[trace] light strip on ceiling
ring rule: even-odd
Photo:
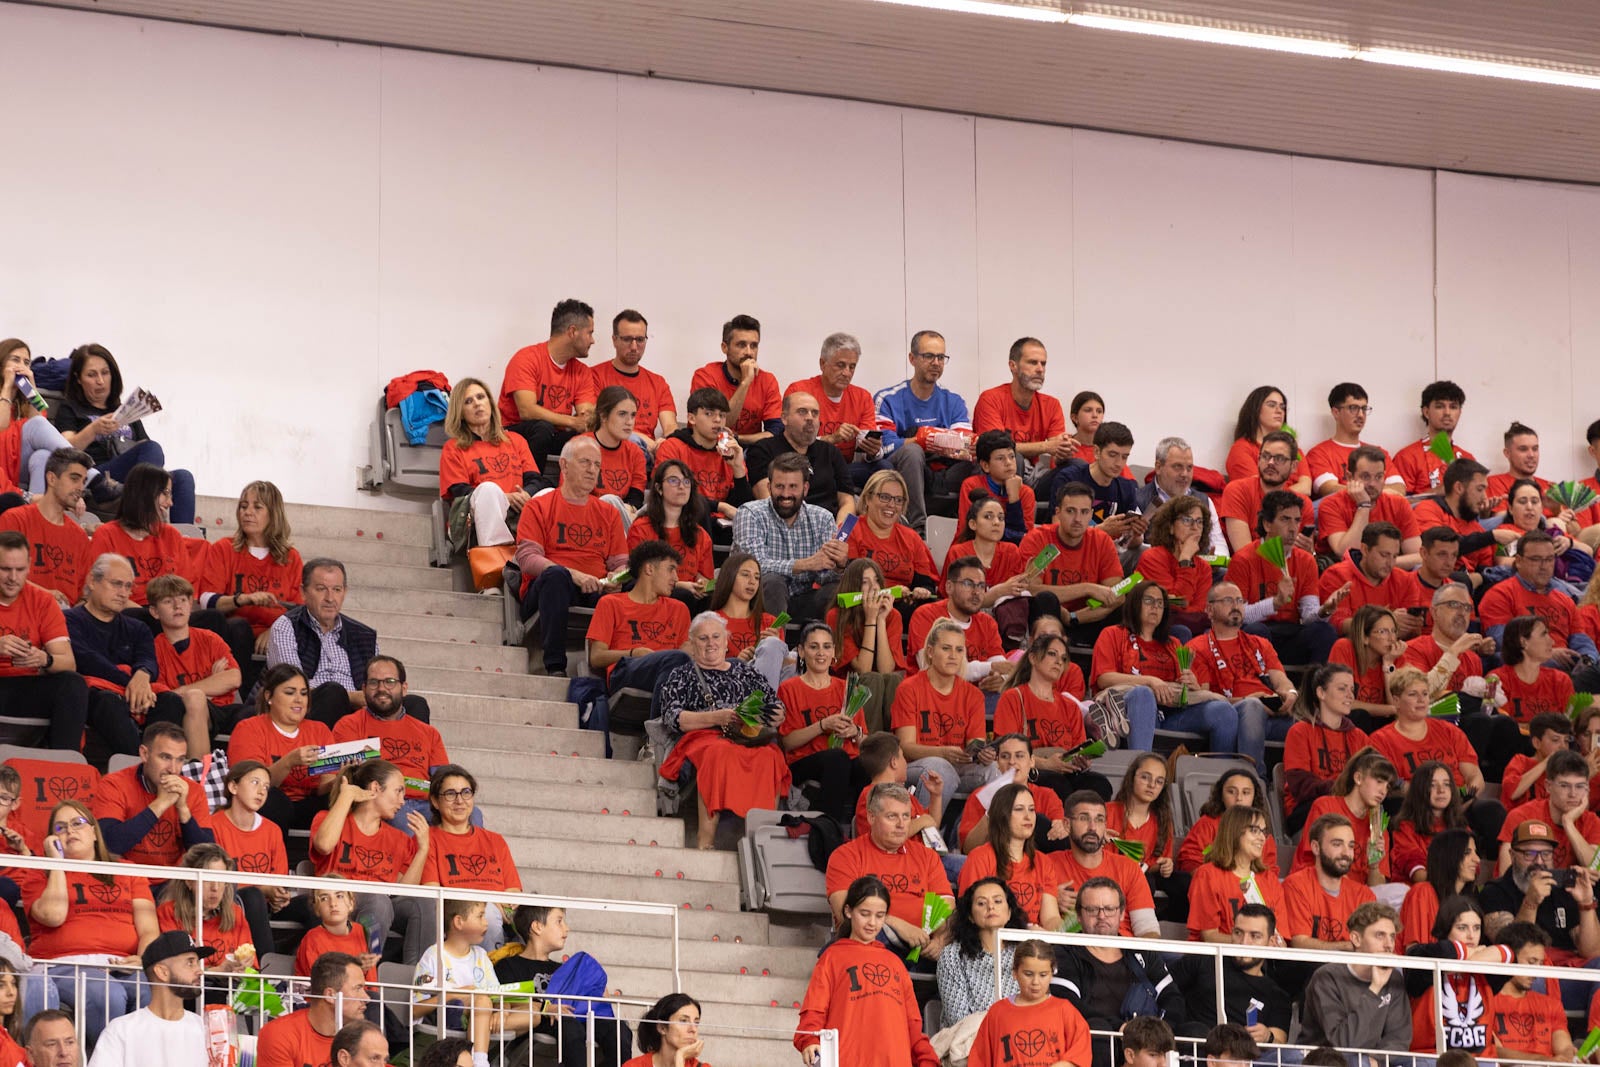
[[[1142,18],[1105,15],[1086,12],[1068,13],[1058,9],[1010,3],[999,0],[877,0],[906,6],[973,14],[983,14],[1046,23],[1068,23],[1076,27],[1116,31],[1201,43],[1242,47],[1323,58],[1346,59],[1428,71],[1504,79],[1560,87],[1600,90],[1600,74],[1386,47],[1361,47],[1339,41]]]

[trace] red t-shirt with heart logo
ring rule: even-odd
[[[519,873],[504,838],[498,833],[478,827],[470,827],[465,834],[453,833],[438,825],[430,827],[430,848],[423,867],[422,884],[499,891],[521,891],[523,887]]]
[[[415,856],[417,845],[412,837],[386,823],[380,823],[375,834],[368,835],[361,832],[354,817],[346,816],[338,843],[332,852],[320,853],[313,843],[309,853],[316,875],[322,877],[333,875],[355,880],[399,883]],[[310,829],[313,841],[329,812],[323,811],[314,816]]]

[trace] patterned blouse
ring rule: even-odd
[[[765,695],[764,716],[769,724],[776,726],[784,718],[784,709],[766,677],[752,665],[737,659],[730,659],[725,670],[697,669],[694,663],[683,664],[669,672],[658,688],[663,724],[677,737],[684,733],[679,726],[680,714],[685,711],[703,711],[726,707],[737,707],[754,692],[761,692]],[[711,703],[707,704],[705,688],[710,689]]]

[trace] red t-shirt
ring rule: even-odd
[[[1560,830],[1561,821],[1554,817],[1550,803],[1547,799],[1531,800],[1512,808],[1507,815],[1498,839],[1501,843],[1509,843],[1516,829],[1521,823],[1531,820],[1542,821],[1555,830],[1557,841],[1551,869],[1556,870],[1572,866],[1575,862],[1571,845],[1565,833]],[[1591,811],[1584,811],[1577,817],[1576,826],[1582,838],[1591,844],[1600,844],[1600,818]]]
[[[29,581],[46,589],[64,594],[71,603],[82,598],[87,573],[91,562],[89,537],[78,523],[70,518],[57,525],[44,518],[37,503],[13,508],[0,515],[0,530],[12,530],[22,533],[31,546]]]
[[[678,460],[689,468],[701,494],[713,505],[728,499],[735,479],[728,461],[715,447],[705,448],[674,434],[661,442],[656,451],[657,464],[670,460]],[[688,437],[687,431],[681,431]]]
[[[886,537],[880,537],[872,531],[870,523],[863,519],[855,524],[846,543],[850,559],[865,558],[873,560],[883,575],[885,586],[901,585],[910,588],[916,575],[920,575],[930,580],[936,579],[937,571],[926,544],[911,527],[897,523]]]
[[[50,927],[33,917],[28,953],[37,959],[53,959],[69,955],[103,954],[126,956],[136,954],[139,934],[134,922],[134,904],[141,900],[155,907],[147,883],[141,878],[117,876],[108,885],[95,875],[66,871],[68,912],[60,926]],[[30,915],[46,884],[46,871],[34,869],[15,869],[10,872]]]
[[[1307,936],[1327,942],[1346,942],[1349,936],[1348,921],[1350,916],[1360,904],[1375,900],[1374,892],[1367,886],[1346,877],[1341,880],[1340,891],[1337,896],[1331,895],[1320,886],[1316,870],[1308,868],[1291,873],[1282,883],[1283,910],[1279,913],[1279,933],[1287,940],[1297,936]]]
[[[830,856],[825,877],[825,891],[829,895],[846,890],[860,876],[872,874],[882,878],[891,895],[888,913],[912,925],[920,925],[925,894],[951,895],[951,888],[938,855],[921,843],[919,839],[910,839],[895,852],[886,852],[875,844],[870,833],[855,838],[836,849]]]
[[[763,432],[764,422],[781,419],[781,396],[777,379],[769,370],[758,370],[748,390],[738,418],[729,428],[741,438]],[[717,360],[706,364],[695,371],[691,380],[691,392],[703,388],[714,388],[731,400],[738,388],[738,380],[730,380],[725,360]]]
[[[898,687],[892,704],[891,729],[910,727],[916,730],[916,743],[927,746],[951,746],[964,747],[971,741],[984,739],[987,733],[983,695],[976,687],[960,678],[954,679],[950,694],[942,694],[935,690],[926,672],[908,678]]]
[[[600,598],[586,634],[588,640],[603,642],[610,651],[626,651],[639,647],[660,651],[680,648],[687,639],[690,619],[687,607],[673,597],[662,597],[649,604],[637,602],[627,593],[613,593]]]
[[[1025,567],[1046,545],[1054,545],[1060,552],[1042,572],[1041,581],[1046,586],[1068,586],[1080,583],[1096,583],[1113,587],[1123,576],[1121,563],[1114,541],[1098,528],[1088,528],[1078,546],[1069,546],[1061,539],[1058,524],[1052,523],[1036,527],[1025,536],[1019,548],[1020,557]],[[1087,598],[1078,598],[1061,604],[1064,609],[1075,611],[1086,605]]]
[[[1369,736],[1346,720],[1346,728],[1339,730],[1330,729],[1317,722],[1301,721],[1293,724],[1286,735],[1283,762],[1285,771],[1303,771],[1320,780],[1330,782],[1337,778],[1351,756],[1369,744]],[[1283,799],[1286,813],[1292,812],[1298,802],[1292,791],[1286,791]]]
[[[250,930],[241,907],[235,902],[230,928],[223,931],[218,920],[201,919],[201,941],[217,952],[211,962],[214,967],[222,962],[222,957],[230,955],[240,946],[251,942]],[[158,905],[156,911],[157,924],[162,931],[183,930],[193,936],[194,926],[183,926],[178,923],[175,912],[175,903],[168,901]]]
[[[1188,923],[1189,940],[1199,941],[1206,930],[1216,930],[1223,934],[1231,934],[1235,915],[1246,902],[1244,886],[1234,874],[1208,862],[1194,871],[1190,885]],[[1255,874],[1256,884],[1266,904],[1278,916],[1284,916],[1283,892],[1275,870],[1268,869]]]
[[[1543,713],[1565,714],[1574,692],[1571,676],[1555,668],[1541,667],[1536,681],[1531,685],[1522,682],[1516,675],[1515,668],[1503,666],[1490,671],[1489,676],[1499,680],[1501,690],[1508,699],[1501,711],[1526,727],[1534,716]]]
[[[180,651],[165,634],[159,635],[154,641],[158,670],[157,685],[168,690],[175,690],[201,681],[220,671],[237,670],[238,665],[225,641],[214,632],[198,628],[191,628],[184,648]],[[210,698],[210,702],[219,707],[227,707],[237,702],[238,694],[236,690]]]
[[[450,762],[440,732],[431,725],[404,713],[393,719],[383,719],[364,708],[342,716],[333,729],[332,734],[335,744],[375,737],[379,739],[382,758],[397,766],[406,778],[425,780],[430,778],[433,769]]]
[[[533,392],[536,404],[562,415],[573,415],[579,405],[594,403],[599,393],[593,372],[580,358],[572,358],[559,368],[550,356],[549,343],[545,341],[519,349],[511,358],[504,374],[498,403],[504,425],[510,426],[524,421],[517,408],[514,394],[519,391]]]
[[[1028,789],[1034,800],[1037,819],[1043,825],[1065,818],[1063,802],[1053,790],[1030,782]],[[987,808],[970,796],[964,805],[958,828],[958,837],[962,842],[988,814]]]
[[[1403,736],[1394,721],[1379,729],[1371,738],[1371,744],[1396,766],[1402,783],[1408,782],[1422,763],[1437,760],[1449,767],[1457,786],[1464,785],[1461,764],[1478,765],[1479,759],[1463,731],[1459,727],[1440,719],[1430,718],[1425,721],[1426,733],[1422,740],[1414,741]]]
[[[480,827],[470,827],[466,834],[449,833],[441,826],[435,825],[430,828],[430,849],[425,859],[421,881],[425,884],[436,884],[446,887],[514,892],[521,891],[523,887],[519,872],[505,840],[500,834]]]
[[[255,826],[249,830],[240,830],[225,812],[219,811],[213,815],[212,830],[216,841],[236,862],[241,871],[252,873],[289,874],[283,830],[275,823],[257,814]]]
[[[1145,579],[1154,582],[1168,595],[1173,607],[1191,611],[1204,610],[1212,583],[1212,568],[1197,557],[1185,563],[1180,562],[1174,553],[1164,546],[1152,546],[1141,555],[1137,567]]]
[[[1349,638],[1341,637],[1335,643],[1329,653],[1328,662],[1348,666],[1356,677],[1357,689],[1356,698],[1361,701],[1381,705],[1389,704],[1387,692],[1387,674],[1380,659],[1364,672],[1359,669],[1353,646]]]
[[[516,533],[518,542],[532,542],[543,556],[569,570],[603,579],[609,572],[610,561],[627,556],[627,546],[620,515],[614,507],[589,497],[581,504],[574,504],[558,489],[536,497],[523,508]],[[524,576],[523,595],[533,580],[533,576]]]
[[[453,438],[443,446],[440,461],[440,495],[445,497],[452,486],[464,484],[473,488],[490,481],[509,494],[523,489],[524,474],[539,469],[524,438],[520,434],[507,432],[499,445],[476,439],[465,449]]]
[[[1056,890],[1042,855],[1037,855],[1031,860],[1026,857],[1010,865],[1006,882],[1016,896],[1019,904],[1029,923],[1038,923],[1041,899],[1054,896]],[[969,854],[958,878],[958,893],[965,893],[977,880],[996,875],[996,861],[993,845],[985,841]]]
[[[1236,519],[1245,523],[1252,537],[1257,535],[1259,515],[1265,490],[1258,475],[1230,480],[1216,506],[1218,517],[1223,520]],[[1302,504],[1302,527],[1312,522],[1313,508],[1311,501],[1301,494],[1297,494]]]
[[[986,475],[979,473],[969,477],[961,483],[958,494],[957,530],[966,530],[966,521],[971,505],[970,495],[973,490],[981,488],[988,492],[1004,505],[1010,506],[1004,488],[997,491],[992,488]],[[1034,528],[1037,503],[1034,489],[1023,483],[1019,489],[1018,503],[1020,507],[1025,531]]]
[[[1273,691],[1263,677],[1267,672],[1283,670],[1272,645],[1267,639],[1241,631],[1235,638],[1222,640],[1209,633],[1193,639],[1187,644],[1193,653],[1192,668],[1201,687],[1234,699],[1255,695],[1271,695]]]
[[[1394,567],[1382,582],[1373,583],[1350,558],[1344,558],[1323,572],[1319,585],[1319,595],[1325,602],[1338,589],[1348,582],[1352,587],[1331,615],[1329,622],[1337,629],[1361,607],[1367,604],[1375,604],[1397,611],[1418,602],[1417,579],[1415,573]]]
[[[1406,650],[1399,662],[1401,666],[1414,666],[1426,673],[1432,670],[1442,656],[1444,651],[1429,631],[1407,642]],[[1449,691],[1460,692],[1467,678],[1482,676],[1483,671],[1481,660],[1477,653],[1468,651],[1458,657],[1458,667],[1452,675],[1448,685]]]
[[[91,807],[96,820],[126,821],[144,811],[156,797],[156,792],[146,787],[141,766],[135,765],[102,777],[95,791]],[[161,814],[146,835],[119,857],[125,862],[155,865],[177,866],[186,848],[177,807],[173,805]],[[211,829],[212,819],[204,788],[197,782],[185,779],[187,798],[192,824],[201,829]]]
[[[1495,584],[1485,592],[1479,604],[1479,617],[1485,629],[1502,626],[1518,616],[1532,615],[1545,622],[1557,649],[1567,648],[1570,634],[1584,630],[1575,605],[1569,596],[1552,586],[1543,595],[1529,589],[1514,575]]]
[[[1413,441],[1394,453],[1392,463],[1394,472],[1400,475],[1407,495],[1416,495],[1426,493],[1436,493],[1442,490],[1444,472],[1446,465],[1428,449],[1431,436]],[[1472,454],[1452,443],[1455,459],[1475,459]]]
[[[1304,458],[1311,477],[1314,490],[1331,480],[1342,484],[1348,476],[1348,456],[1359,445],[1346,445],[1330,438],[1311,447],[1305,454]],[[1385,457],[1386,483],[1398,484],[1399,480],[1387,451],[1380,448]],[[1366,447],[1376,447],[1364,442],[1360,443]]]
[[[997,738],[1013,733],[1024,734],[1035,747],[1071,748],[1085,742],[1087,738],[1081,711],[1077,703],[1058,696],[1049,700],[1040,699],[1028,686],[1019,686],[1002,691],[994,715],[994,733]]]
[[[968,1060],[969,1067],[1047,1067],[1064,1061],[1078,1067],[1086,1067],[1093,1059],[1090,1030],[1082,1015],[1067,1001],[1058,997],[1050,997],[1036,1005],[1020,1006],[1011,998],[996,1001],[988,1010],[970,1049]]]
[[[270,553],[258,558],[250,549],[236,550],[231,537],[208,543],[198,588],[200,592],[230,596],[256,592],[269,592],[280,600],[293,604],[304,603],[301,584],[303,563],[298,551],[290,547],[283,563],[276,563]],[[286,609],[276,605],[259,606],[248,605],[235,608],[234,614],[250,623],[253,633],[258,635],[266,631]]]
[[[1135,674],[1170,682],[1177,679],[1179,671],[1175,657],[1178,641],[1170,637],[1164,642],[1140,639],[1122,625],[1112,625],[1102,630],[1096,639],[1091,662],[1090,677],[1097,690],[1108,685],[1100,680],[1105,673]],[[1198,672],[1198,654],[1194,666]]]
[[[27,584],[11,604],[0,604],[0,635],[20,636],[35,648],[44,648],[49,642],[69,638],[63,613],[53,596],[32,584]],[[0,657],[0,677],[37,676],[43,672],[37,668],[24,668],[15,666],[9,657]]]
[[[1361,883],[1367,883],[1369,871],[1368,849],[1372,834],[1370,818],[1355,819],[1342,796],[1326,795],[1316,799],[1309,809],[1306,825],[1312,825],[1322,814],[1337,813],[1350,819],[1355,839],[1355,856],[1347,877]],[[1311,853],[1309,837],[1303,834],[1292,860],[1292,872],[1307,868],[1315,862]],[[1379,830],[1384,836],[1385,853],[1380,865],[1380,870],[1387,880],[1391,870],[1392,849],[1388,847],[1388,830]]]
[[[1219,825],[1219,817],[1211,815],[1201,815],[1185,835],[1179,847],[1177,858],[1177,865],[1179,870],[1191,873],[1208,862],[1207,851],[1215,841]],[[1275,836],[1268,834],[1265,840],[1262,859],[1266,867],[1275,872],[1280,869]]]
[[[985,582],[992,587],[1022,572],[1025,562],[1017,545],[1003,541],[997,543],[989,565],[983,569]],[[975,541],[963,541],[952,544],[946,555],[940,574],[941,586],[948,578],[949,568],[955,560],[969,556],[976,556]]]
[[[1441,497],[1429,496],[1417,502],[1412,510],[1419,530],[1423,531],[1438,526],[1447,527],[1463,537],[1484,532],[1482,524],[1476,519],[1463,519],[1447,511],[1441,504]],[[1460,557],[1460,565],[1469,570],[1481,570],[1494,564],[1494,546],[1486,546]]]
[[[837,432],[842,425],[850,424],[865,432],[875,429],[877,422],[876,410],[871,394],[855,384],[847,385],[842,396],[837,400],[830,398],[819,376],[794,382],[784,390],[784,397],[796,392],[805,392],[816,399],[820,408],[819,436],[825,437]],[[856,439],[851,437],[836,444],[847,463],[855,458]]]
[[[1526,480],[1522,476],[1507,471],[1489,475],[1487,479],[1486,490],[1487,498],[1492,501],[1500,497],[1500,504],[1493,510],[1497,513],[1504,513],[1507,509],[1507,497],[1513,484],[1520,480]],[[1549,489],[1551,482],[1535,475],[1531,480],[1536,483],[1542,495]],[[1552,510],[1547,503],[1544,507],[1544,514],[1552,517],[1559,512]]]
[[[1509,1052],[1553,1057],[1553,1033],[1568,1031],[1568,1021],[1561,1000],[1547,993],[1530,991],[1521,996],[1510,996],[1503,992],[1489,996],[1489,1016],[1492,1032]]]
[[[1502,783],[1501,798],[1504,804],[1519,804],[1532,800],[1547,800],[1549,795],[1548,780],[1542,772],[1530,787],[1520,796],[1513,797],[1516,787],[1524,775],[1540,761],[1533,755],[1516,754],[1507,763]]]
[[[681,555],[682,561],[679,566],[679,579],[685,581],[716,577],[710,534],[702,528],[697,530],[695,543],[692,549],[685,544],[681,526],[668,526],[664,536],[654,528],[649,519],[642,513],[637,516],[627,532],[627,545],[630,552],[639,544],[651,540],[664,540]]]
[[[598,391],[613,385],[624,387],[633,397],[637,406],[635,421],[635,431],[647,437],[654,437],[662,412],[676,413],[675,402],[669,383],[664,377],[642,366],[630,374],[619,369],[609,359],[592,368]]]
[[[1036,392],[1027,409],[1020,408],[1013,399],[1011,383],[1007,383],[985,390],[980,394],[973,411],[973,432],[979,435],[989,430],[1006,430],[1017,444],[1038,443],[1066,433],[1066,420],[1060,400],[1043,392]]]
[[[309,977],[311,968],[319,957],[329,952],[343,952],[358,958],[370,951],[368,938],[364,925],[351,919],[348,932],[342,935],[335,934],[320,924],[313,926],[303,934],[295,954],[295,974]],[[368,982],[377,982],[376,969],[372,968],[365,973]],[[293,1067],[301,1067],[297,1062]]]
[[[829,676],[828,684],[816,689],[802,677],[797,676],[785,680],[779,685],[778,698],[785,708],[785,718],[779,729],[780,735],[788,735],[842,711],[847,697],[846,679]],[[827,750],[830,745],[830,735],[820,733],[816,738],[797,748],[785,751],[785,758],[791,764],[811,754]],[[840,747],[851,760],[859,755],[859,743],[853,739],[841,741]],[[853,722],[865,732],[866,728],[864,712],[857,712]]]
[[[1259,476],[1259,463],[1260,443],[1250,438],[1236,438],[1230,448],[1226,458],[1224,471],[1230,483]],[[1307,478],[1311,477],[1307,457],[1304,453],[1296,461],[1294,470],[1289,480],[1296,481],[1303,477]]]
[[[415,840],[407,834],[381,821],[375,834],[367,835],[360,831],[353,816],[346,816],[338,843],[332,852],[324,853],[318,851],[314,843],[316,833],[329,812],[316,813],[311,825],[313,842],[309,854],[318,877],[333,875],[360,881],[398,883],[414,858],[417,848]]]
[[[90,561],[106,553],[114,553],[128,559],[135,572],[132,603],[147,605],[146,586],[153,577],[171,573],[181,575],[196,586],[200,585],[198,572],[188,540],[172,525],[164,523],[153,533],[137,541],[127,533],[118,520],[99,525],[90,541]],[[298,586],[300,576],[297,571],[295,581]]]
[[[793,1044],[802,1050],[819,1042],[814,1032],[824,1028],[837,1029],[839,1036],[839,1062],[844,1065],[894,1064],[898,1067],[937,1067],[938,1059],[922,1030],[922,1020],[914,988],[903,964],[881,942],[864,943],[843,937],[830,943],[821,953],[805,991]],[[623,1067],[649,1067],[655,1061],[647,1054]]]
[[[594,433],[584,435],[595,441],[601,453],[602,466],[600,475],[592,495],[599,496],[613,494],[619,497],[626,497],[630,491],[636,489],[642,494],[647,484],[645,456],[642,448],[630,439],[624,439],[614,448],[607,448]]]
[[[1330,552],[1329,539],[1336,534],[1342,534],[1352,526],[1358,509],[1354,499],[1346,492],[1337,492],[1322,499],[1317,515],[1317,543],[1319,551]],[[1403,497],[1393,493],[1381,492],[1368,511],[1367,523],[1390,522],[1400,529],[1402,541],[1421,536],[1415,516]]]
[[[1434,835],[1442,829],[1435,820],[1434,829],[1425,831],[1412,820],[1397,820],[1392,823],[1390,868],[1398,881],[1409,882],[1418,870],[1425,871],[1428,847]]]
[[[307,718],[302,721],[293,736],[286,736],[267,714],[259,714],[241,720],[235,725],[230,736],[228,753],[230,766],[246,760],[256,760],[270,767],[293,749],[312,745],[323,746],[333,743],[332,731],[322,723]],[[290,771],[278,788],[292,800],[302,799],[318,789],[322,778],[308,775],[303,765]]]
[[[903,651],[905,647],[901,617],[898,611],[890,611],[886,616],[882,638],[888,641],[895,670],[905,671],[907,667]],[[842,636],[833,671],[841,676],[850,673],[849,665],[861,650],[855,638],[847,633]],[[838,608],[829,608],[825,617],[826,624],[837,633],[838,629]]]
[[[41,855],[51,813],[61,801],[75,799],[86,802],[91,799],[100,779],[98,771],[86,764],[40,759],[14,757],[5,761],[6,765],[16,769],[21,780],[18,802],[5,823],[21,834],[34,854]]]
[[[1226,573],[1227,581],[1239,586],[1247,602],[1251,603],[1276,597],[1278,583],[1283,574],[1281,570],[1259,556],[1259,539],[1234,552]],[[1318,575],[1315,557],[1304,549],[1290,548],[1285,563],[1294,584],[1294,603],[1285,608],[1276,609],[1269,618],[1279,621],[1298,622],[1300,618],[1299,600],[1318,595]]]
[[[1119,838],[1144,844],[1145,850],[1145,859],[1141,865],[1147,868],[1155,859],[1172,857],[1175,843],[1170,837],[1163,845],[1158,841],[1159,831],[1158,821],[1153,815],[1148,817],[1142,825],[1134,827],[1129,824],[1124,804],[1119,801],[1107,802],[1107,826],[1110,833]]]
[[[1154,909],[1153,895],[1138,864],[1105,845],[1100,852],[1102,863],[1091,869],[1080,865],[1070,849],[1047,854],[1049,865],[1054,867],[1052,883],[1056,888],[1069,883],[1079,889],[1090,877],[1110,877],[1122,888],[1126,903],[1119,933],[1123,936],[1133,936],[1131,914],[1136,911],[1149,911]]]
[[[769,613],[762,613],[760,627],[756,627],[756,621],[753,617],[731,618],[721,612],[716,613],[724,620],[728,634],[728,654],[730,658],[739,656],[746,650],[756,645],[762,637],[762,632],[772,627],[776,617]],[[833,620],[829,619],[829,625],[833,626]]]
[[[974,662],[983,662],[1005,654],[999,631],[993,615],[980,612],[972,616],[965,628],[967,660]],[[935,622],[942,618],[950,618],[947,598],[920,605],[911,615],[908,637],[907,671],[914,674],[922,669],[917,657],[925,645],[927,636]]]
[[[331,1055],[332,1035],[324,1037],[311,1027],[307,1010],[297,1010],[279,1018],[269,1021],[263,1026],[257,1041],[256,1067],[328,1067]]]

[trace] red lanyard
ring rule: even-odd
[[[1213,632],[1207,631],[1207,641],[1218,671],[1218,681],[1220,685],[1224,676],[1231,676],[1231,669],[1221,655],[1219,646]],[[1258,675],[1264,680],[1267,673],[1267,668],[1260,649],[1251,644],[1250,650],[1254,655],[1258,668]],[[1231,687],[1224,686],[1222,691],[1225,696],[1231,699],[1233,695]],[[1242,640],[1242,634],[1235,640]]]

